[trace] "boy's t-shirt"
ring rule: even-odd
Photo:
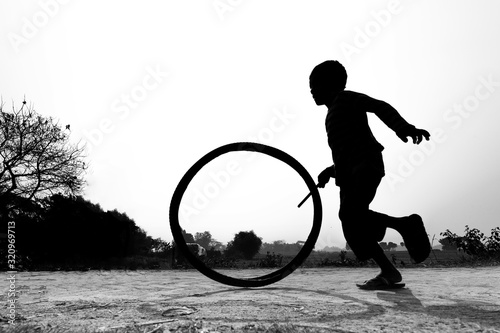
[[[385,149],[375,138],[368,124],[367,112],[375,113],[386,125],[397,133],[407,126],[412,126],[402,118],[400,114],[390,105],[384,101],[378,100],[363,94],[351,91],[341,91],[329,107],[325,122],[329,145],[331,149],[336,175],[336,184],[341,187],[359,172],[368,172],[384,177],[384,169],[381,152]]]

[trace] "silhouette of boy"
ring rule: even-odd
[[[317,105],[325,105],[328,109],[325,123],[329,145],[331,149],[334,164],[318,175],[318,187],[323,188],[330,178],[335,178],[335,183],[340,189],[340,202],[339,217],[341,221],[344,235],[349,245],[359,260],[373,259],[381,269],[380,275],[357,286],[363,289],[385,289],[402,287],[402,277],[400,273],[387,257],[378,243],[383,240],[387,228],[396,229],[402,236],[409,254],[416,263],[424,261],[429,255],[431,246],[421,217],[415,214],[405,217],[396,218],[370,210],[369,206],[375,196],[377,188],[385,174],[382,153],[383,147],[373,136],[368,123],[367,112],[374,113],[406,143],[410,137],[416,145],[424,139],[429,140],[430,134],[425,130],[416,128],[403,119],[397,111],[387,103],[356,92],[345,90],[347,75],[345,68],[338,61],[330,60],[317,65],[310,74],[311,94]]]

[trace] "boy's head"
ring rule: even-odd
[[[309,78],[311,93],[317,105],[325,105],[331,102],[335,95],[339,92],[344,90],[346,85],[347,75],[345,68],[338,61],[332,60],[328,60],[316,66],[312,71]]]

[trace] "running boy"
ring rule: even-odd
[[[357,286],[363,289],[378,289],[401,288],[402,277],[400,273],[387,257],[378,243],[383,239],[387,228],[396,229],[402,236],[406,247],[413,260],[418,263],[423,261],[428,257],[431,247],[422,219],[416,214],[405,217],[396,218],[370,210],[369,206],[384,175],[384,166],[381,152],[384,148],[374,137],[369,126],[366,112],[371,112],[378,116],[402,141],[407,142],[409,136],[416,145],[424,139],[429,140],[430,134],[425,130],[416,128],[405,121],[395,109],[387,103],[356,92],[345,90],[347,75],[345,68],[337,61],[329,60],[316,66],[310,76],[311,94],[317,105],[325,105],[328,109],[325,125],[334,163],[318,175],[318,187],[323,188],[330,178],[335,178],[336,185],[340,187],[340,204],[339,217],[341,221],[344,235],[349,245],[359,260],[373,259],[381,269],[380,275]]]

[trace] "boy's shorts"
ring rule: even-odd
[[[344,235],[349,245],[359,260],[366,260],[370,258],[374,250],[373,247],[378,246],[378,242],[382,241],[385,235],[386,229],[384,221],[386,217],[384,214],[378,213],[370,210],[369,206],[375,196],[378,187],[384,175],[382,157],[380,153],[379,156],[372,156],[356,166],[348,176],[340,180],[340,205],[339,216],[341,220]]]
[[[374,152],[365,155],[360,158],[346,159],[346,163],[335,164],[336,176],[336,185],[340,187],[347,186],[348,184],[356,182],[358,178],[367,177],[373,179],[382,178],[385,174],[384,164],[382,154],[381,152]]]

